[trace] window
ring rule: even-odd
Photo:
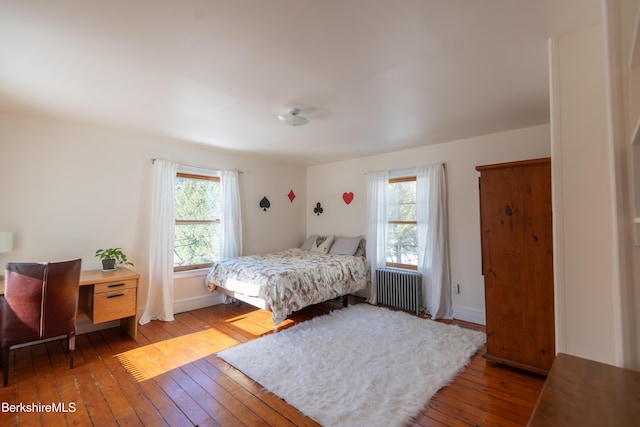
[[[386,266],[417,270],[418,251],[417,240],[416,182],[416,176],[393,178],[389,180],[388,202],[388,233],[386,241]]]
[[[176,203],[175,212],[174,271],[180,271],[207,267],[220,257],[220,232],[221,200],[220,179],[216,177],[191,174],[179,172],[176,177],[175,196]]]

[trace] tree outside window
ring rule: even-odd
[[[395,178],[389,180],[388,205],[388,233],[386,243],[386,266],[417,270],[418,251],[417,240],[416,182],[416,176]]]
[[[221,202],[220,179],[216,177],[182,173],[178,173],[176,178],[175,195],[175,210],[174,271],[179,271],[207,267],[220,257],[220,222]]]

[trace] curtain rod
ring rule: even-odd
[[[202,166],[195,165],[183,163],[181,162],[175,162],[177,163],[181,166],[191,167],[195,168],[213,170],[221,170],[223,169]],[[157,158],[151,158],[151,163],[154,164],[156,160],[162,160],[174,162],[173,160],[169,160]],[[245,172],[241,171],[236,171],[240,174],[242,174]]]
[[[395,172],[400,171],[409,170],[417,168],[422,166],[413,166],[415,167],[411,167],[396,169],[386,170],[389,172]],[[442,162],[443,163],[434,163],[426,165],[421,165],[424,166],[428,166],[432,165],[441,164],[445,169],[446,167],[446,163]],[[379,171],[370,171],[364,172],[364,176],[370,173],[383,172],[385,171],[383,170]]]

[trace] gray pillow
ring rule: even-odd
[[[317,236],[315,235],[310,235],[302,244],[300,247],[301,249],[306,250],[311,250],[311,248]]]
[[[353,256],[357,250],[361,240],[361,236],[348,237],[344,236],[336,237],[330,249],[329,253],[339,255],[349,255]]]

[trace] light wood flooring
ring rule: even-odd
[[[313,426],[317,424],[277,397],[265,391],[256,383],[215,356],[216,351],[272,331],[271,313],[243,304],[215,306],[178,314],[174,322],[154,321],[140,327],[137,343],[118,328],[78,336],[74,370],[69,370],[63,341],[43,343],[12,351],[8,386],[0,389],[0,425],[5,426],[186,426]],[[543,377],[504,367],[487,366],[481,355],[482,349],[453,383],[439,391],[415,422],[415,426],[525,426],[544,383]],[[301,310],[286,321],[286,327],[341,307],[341,302],[331,301]],[[10,405],[52,404],[69,412],[8,412]],[[462,326],[482,330],[481,326],[454,321]]]

